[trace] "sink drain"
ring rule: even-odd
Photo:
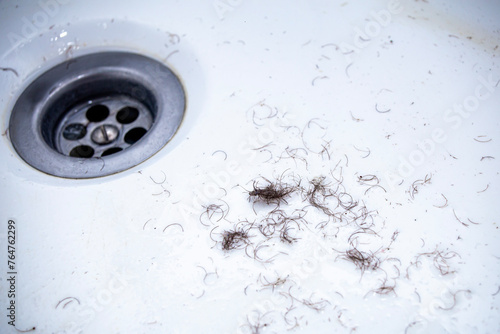
[[[126,96],[112,96],[86,102],[77,106],[65,114],[55,134],[57,150],[65,155],[84,158],[95,157],[101,157],[117,153],[138,142],[149,130],[153,123],[152,114],[145,105]]]
[[[89,178],[109,175],[132,167],[142,162],[160,150],[174,135],[182,120],[185,108],[185,95],[180,81],[170,69],[153,59],[133,53],[117,52],[103,52],[75,58],[55,66],[34,80],[19,97],[12,112],[9,127],[10,138],[16,151],[29,164],[39,170],[52,175],[70,178]]]

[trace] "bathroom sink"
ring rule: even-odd
[[[488,1],[373,1],[366,5],[345,1],[243,1],[239,0],[134,2],[50,0],[35,1],[0,2],[0,102],[1,122],[0,211],[3,266],[1,275],[3,316],[0,333],[79,333],[491,333],[500,331],[500,249],[499,245],[500,147],[498,106],[500,102],[500,3]],[[86,57],[103,59],[103,73],[120,62],[123,53],[144,59],[159,67],[138,66],[133,72],[172,75],[180,88],[174,92],[166,81],[144,80],[144,86],[168,101],[142,125],[156,135],[141,135],[118,150],[107,151],[98,145],[108,145],[128,125],[126,117],[110,125],[97,117],[87,133],[81,132],[88,117],[92,102],[114,108],[98,99],[98,94],[124,93],[124,102],[141,109],[141,102],[127,100],[135,95],[115,82],[86,81],[86,72],[68,72]],[[18,101],[34,82],[56,67],[71,76],[47,89],[47,97],[77,79],[94,88],[84,103],[79,89],[53,120],[47,134],[33,135],[45,122],[27,120],[43,109],[49,114],[55,105],[43,105],[35,88],[28,107]],[[99,154],[73,153],[70,140],[82,140],[83,135]],[[68,134],[61,144],[51,144],[51,133]],[[131,72],[123,68],[112,75],[128,79]],[[142,100],[147,110],[155,108],[155,98]],[[162,141],[152,150],[142,149],[154,139]],[[20,146],[29,147],[33,160],[20,151]],[[42,168],[49,164],[62,173]],[[15,117],[19,105],[24,111]]]

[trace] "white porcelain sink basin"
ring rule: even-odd
[[[67,333],[489,333],[500,332],[500,233],[499,229],[500,163],[499,113],[500,97],[500,3],[496,1],[372,1],[366,5],[345,1],[154,1],[97,1],[44,0],[0,2],[0,102],[1,122],[0,211],[2,251],[1,302],[4,313],[0,332]],[[83,55],[106,51],[136,52],[161,62],[177,74],[187,94],[184,120],[172,140],[149,160],[117,174],[98,178],[70,179],[48,175],[28,165],[17,153],[9,137],[10,115],[18,97],[33,80],[53,66]]]

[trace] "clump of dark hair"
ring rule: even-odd
[[[241,226],[237,226],[233,229],[224,231],[222,235],[223,237],[221,244],[222,244],[222,249],[226,251],[230,250],[239,249],[245,248],[249,243],[249,239],[250,237],[248,233],[250,228],[245,228]]]
[[[325,181],[325,176],[320,176],[322,177],[317,177],[310,181],[310,184],[313,186],[306,192],[306,197],[309,203],[314,207],[320,210],[325,214],[332,217],[334,213],[327,206],[324,202],[325,198],[332,195],[328,190],[328,185]]]
[[[366,269],[375,270],[379,268],[381,262],[379,258],[374,254],[361,251],[354,247],[354,248],[346,251],[345,254],[341,254],[340,257],[346,260],[350,261],[354,263],[358,269],[360,269],[363,274]]]
[[[285,184],[280,181],[272,182],[266,179],[268,183],[266,186],[262,187],[258,186],[257,182],[254,182],[253,186],[253,190],[249,191],[249,199],[255,203],[259,202],[267,204],[274,204],[278,205],[282,203],[287,203],[286,199],[295,189],[296,187]]]

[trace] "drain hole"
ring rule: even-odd
[[[70,153],[70,156],[74,157],[83,158],[91,158],[94,154],[94,150],[92,147],[84,145],[80,145],[82,146],[78,146],[72,149]]]
[[[116,147],[115,148],[111,148],[103,152],[101,156],[103,157],[106,156],[114,154],[119,152],[122,151],[122,148]]]
[[[129,124],[133,122],[138,118],[139,114],[139,110],[133,107],[126,107],[124,108],[123,108],[117,113],[116,118],[119,123],[124,124]]]
[[[47,70],[27,86],[16,102],[11,114],[8,131],[14,148],[25,161],[36,169],[54,176],[84,179],[109,175],[128,169],[141,163],[163,148],[174,136],[182,121],[185,109],[185,94],[181,83],[174,73],[161,62],[138,54],[121,52],[102,52],[72,58]]]
[[[63,133],[63,137],[68,140],[78,140],[82,138],[86,135],[87,131],[85,126],[83,124],[73,123],[74,124],[70,124],[64,129]]]
[[[124,141],[129,144],[133,144],[137,142],[139,140],[146,134],[147,130],[143,128],[134,128],[129,131],[126,134],[124,138]]]
[[[109,115],[109,110],[106,106],[102,105],[95,105],[97,106],[93,106],[87,110],[86,115],[87,119],[91,122],[100,122],[106,119]]]

